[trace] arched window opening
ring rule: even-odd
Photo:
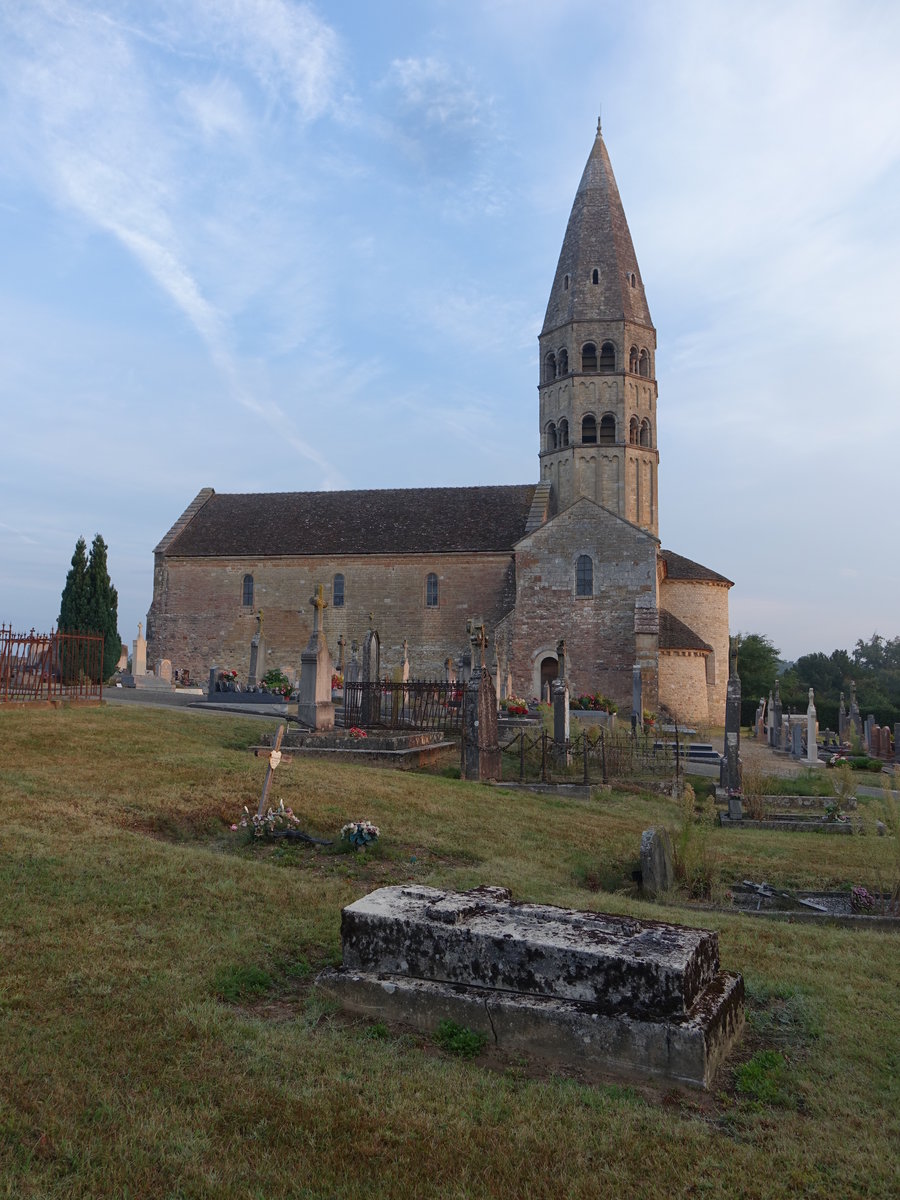
[[[569,443],[569,433],[567,420],[564,418],[559,421],[558,428],[558,441],[560,447],[566,447]]]
[[[614,344],[608,341],[601,346],[599,365],[600,371],[607,372],[614,371],[616,366],[616,352]]]
[[[646,419],[642,421],[640,429],[640,445],[643,447],[651,447],[652,443],[651,438],[651,428],[649,420]]]
[[[557,427],[552,421],[547,425],[546,432],[546,450],[555,450],[558,444],[557,435]]]
[[[563,286],[566,291],[569,289],[569,285],[570,275],[566,274],[563,281]]]
[[[333,580],[332,603],[335,608],[344,606],[344,578],[343,574],[336,574]]]
[[[426,577],[425,602],[428,608],[438,607],[439,601],[439,593],[438,576],[434,573],[429,573]]]
[[[633,373],[637,373],[639,360],[637,347],[632,346],[629,353],[629,371]]]
[[[254,580],[252,574],[247,574],[243,577],[242,596],[242,604],[246,607],[252,607],[254,603]]]
[[[629,443],[635,445],[639,443],[639,424],[636,417],[632,417],[629,424]]]
[[[555,355],[551,352],[545,356],[545,380],[548,382],[554,380],[557,374],[557,364]]]
[[[587,444],[597,444],[597,426],[595,417],[592,415],[588,415],[583,418],[582,425],[582,443]]]
[[[636,287],[636,275],[632,272],[630,275],[630,284],[632,288]]]
[[[641,376],[650,378],[650,357],[648,351],[643,347],[640,352],[639,373]]]
[[[587,555],[582,555],[577,558],[576,571],[576,595],[580,597],[588,597],[593,596],[593,566],[592,559]]]
[[[592,272],[592,278],[591,280],[593,285],[599,285],[599,270],[595,267]]]
[[[599,443],[603,445],[613,445],[616,441],[616,425],[615,416],[610,413],[606,413],[601,419],[599,431]]]
[[[559,350],[557,357],[558,367],[558,374],[561,376],[569,374],[567,349],[563,348]]]
[[[598,364],[596,346],[593,342],[589,342],[583,345],[581,354],[582,360],[582,372],[596,372]]]

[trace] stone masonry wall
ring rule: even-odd
[[[706,681],[706,656],[700,652],[690,651],[661,651],[659,657],[659,693],[660,703],[681,722],[707,724],[710,719]]]
[[[148,661],[166,657],[180,670],[187,668],[195,679],[204,680],[211,665],[234,669],[245,679],[249,668],[250,641],[256,629],[256,612],[262,609],[266,659],[259,672],[277,667],[296,679],[301,655],[312,630],[311,598],[318,583],[323,583],[328,604],[323,624],[332,656],[337,662],[339,634],[348,645],[353,637],[361,642],[369,625],[369,611],[380,634],[382,673],[389,673],[401,660],[403,639],[408,641],[412,677],[438,678],[447,655],[456,657],[469,646],[465,626],[467,617],[482,617],[491,630],[514,603],[513,555],[499,554],[262,558],[168,558],[157,554],[153,601],[148,616]],[[425,579],[431,571],[439,576],[439,607],[426,608]],[[338,571],[344,575],[344,607],[332,607],[333,577]],[[254,607],[241,605],[244,574],[254,575]]]
[[[514,691],[523,696],[535,695],[543,656],[555,656],[557,640],[564,637],[567,643],[569,684],[571,694],[600,691],[630,708],[633,667],[636,655],[634,610],[637,599],[656,604],[656,539],[586,500],[581,500],[521,542],[517,546],[516,563],[517,598],[515,611],[504,625]],[[594,596],[575,596],[576,561],[582,553],[590,556],[593,563]],[[657,689],[656,660],[644,672],[644,694],[647,707],[656,707]]]
[[[729,655],[729,585],[710,581],[664,579],[660,586],[660,606],[684,623],[704,641],[713,647],[715,658],[713,682],[706,683],[709,720],[716,725],[724,725]]]

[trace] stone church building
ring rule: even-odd
[[[539,340],[539,482],[524,485],[222,495],[203,488],[155,548],[154,595],[147,622],[149,654],[203,678],[212,664],[247,675],[251,641],[262,609],[266,664],[295,677],[312,627],[311,597],[320,582],[326,589],[325,628],[333,654],[340,635],[348,647],[374,623],[381,637],[383,672],[398,665],[407,641],[412,677],[435,678],[468,647],[466,618],[483,617],[501,673],[518,696],[540,696],[542,682],[556,676],[556,643],[565,637],[571,694],[600,691],[629,708],[634,664],[642,667],[645,708],[666,710],[684,720],[723,723],[728,664],[728,578],[659,545],[656,334],[609,157],[599,127],[571,211]]]

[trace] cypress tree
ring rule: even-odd
[[[60,632],[90,632],[89,619],[88,584],[88,563],[85,538],[78,537],[62,594],[58,626]]]
[[[121,642],[117,627],[117,592],[109,578],[107,562],[107,546],[99,532],[92,542],[87,568],[88,614],[88,627],[91,631],[102,634],[104,638],[103,665],[103,678],[108,679],[115,671],[121,651]]]

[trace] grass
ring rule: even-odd
[[[316,836],[333,837],[348,818],[368,817],[382,828],[377,855],[336,854],[326,848],[253,842],[229,830],[243,806],[257,801],[264,767],[245,750],[259,738],[260,725],[236,718],[111,706],[83,711],[0,712],[0,1031],[0,1196],[34,1200],[58,1197],[399,1198],[656,1196],[889,1197],[897,1191],[900,956],[891,935],[757,921],[734,914],[649,904],[629,894],[641,830],[656,822],[678,827],[678,805],[661,795],[613,793],[594,801],[516,793],[443,779],[297,759],[279,770],[273,789]],[[713,1096],[611,1082],[600,1088],[538,1072],[531,1063],[460,1059],[386,1025],[349,1021],[322,1000],[312,983],[321,966],[340,961],[340,908],[376,886],[411,881],[458,889],[485,883],[509,886],[520,899],[679,921],[718,929],[723,967],[744,971],[748,986],[748,1033]],[[894,839],[710,830],[724,879],[761,878],[780,886],[870,886],[893,870]]]

